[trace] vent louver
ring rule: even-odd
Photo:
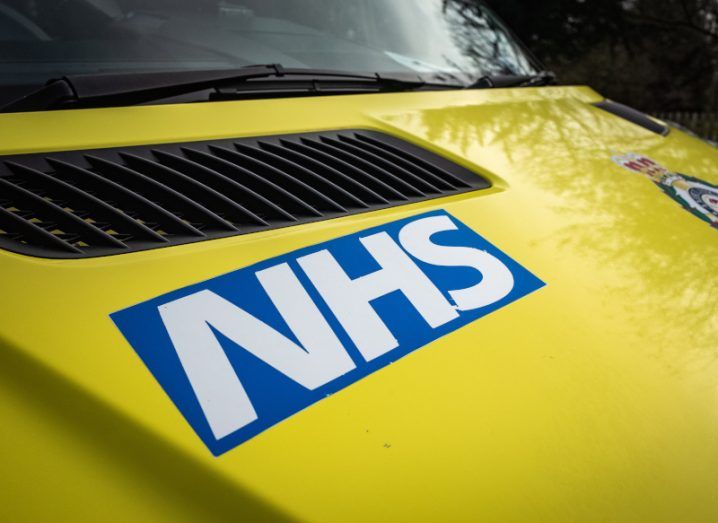
[[[342,131],[218,141],[0,157],[0,248],[29,255],[53,258],[81,258],[125,253],[236,235],[343,216],[487,188],[491,185],[482,177],[424,149],[385,134],[367,131]]]

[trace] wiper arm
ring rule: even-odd
[[[101,105],[105,102],[109,105],[131,105],[154,99],[174,96],[208,88],[228,82],[237,81],[277,74],[277,70],[273,66],[263,65],[231,70],[158,72],[133,74],[128,73],[106,74],[73,75],[51,80],[43,87],[3,107],[0,112],[15,112],[45,110],[76,106],[81,107]]]
[[[556,84],[556,77],[554,73],[547,71],[543,71],[534,75],[489,75],[483,76],[465,88],[470,89],[505,88],[520,87],[533,87],[551,85]]]
[[[68,108],[134,105],[209,89],[218,89],[262,78],[300,77],[317,80],[326,79],[371,84],[382,90],[411,90],[430,85],[417,76],[415,80],[407,80],[373,74],[361,74],[339,71],[312,69],[286,69],[277,64],[251,66],[228,70],[188,71],[83,75],[68,76],[48,82],[45,86],[1,108],[0,112],[18,112]]]

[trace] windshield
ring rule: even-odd
[[[411,73],[433,78],[475,78],[485,75],[530,75],[537,71],[531,60],[484,4],[475,0],[44,0],[0,0],[0,105],[27,94],[51,79],[66,75],[187,70],[229,69],[255,64],[279,64],[288,68],[326,69],[387,74]]]

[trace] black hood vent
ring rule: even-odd
[[[669,127],[655,120],[644,113],[622,104],[608,100],[592,104],[596,107],[641,127],[656,134],[663,136],[667,136],[670,131]]]
[[[385,134],[367,131],[344,131],[294,135],[17,156],[0,157],[0,248],[28,255],[53,258],[79,258],[112,255],[231,236],[344,216],[488,188],[489,181],[472,172],[424,149]]]

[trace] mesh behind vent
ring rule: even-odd
[[[344,131],[294,135],[31,155],[0,158],[0,248],[28,255],[55,258],[79,258],[118,254],[223,237],[343,216],[487,188],[491,186],[484,178],[428,151],[388,135],[366,131]]]

